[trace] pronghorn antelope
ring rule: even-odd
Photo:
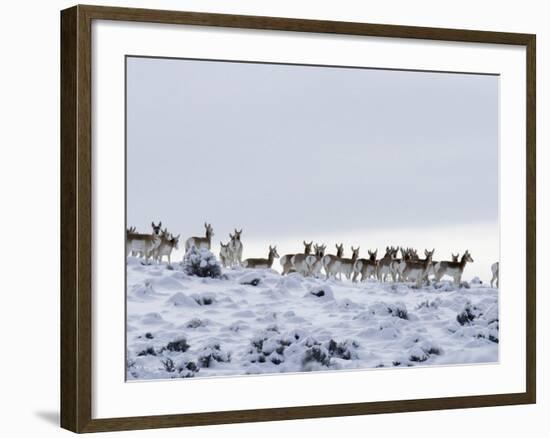
[[[401,259],[394,259],[391,263],[391,274],[394,281],[398,280],[399,281],[404,281],[403,275],[403,271],[406,266],[405,261],[410,260],[414,260],[418,259],[417,254],[415,249],[410,248],[406,248],[400,247],[401,255]]]
[[[351,279],[351,275],[352,275],[355,263],[357,260],[359,255],[359,251],[360,247],[355,248],[351,247],[352,254],[352,258],[338,258],[338,269],[339,273],[344,275],[348,280]]]
[[[433,275],[435,278],[435,274],[437,270],[438,266],[440,262],[432,260],[432,262],[428,270],[428,275]],[[456,262],[460,261],[459,260],[459,253],[455,254],[451,253],[451,261]]]
[[[460,285],[462,275],[468,261],[473,263],[473,260],[468,250],[466,250],[459,262],[448,261],[444,261],[440,262],[436,265],[435,272],[435,281],[439,281],[445,275],[453,277],[455,285]]]
[[[379,281],[385,282],[388,274],[392,275],[392,262],[396,259],[398,248],[396,248],[392,247],[386,247],[386,252],[383,258],[378,261],[377,269],[377,273],[376,275]]]
[[[403,260],[411,258],[414,250],[410,248],[405,249],[398,246],[396,249],[394,257],[390,264],[390,272],[392,279],[394,282],[398,280],[401,281],[401,276],[400,265],[403,261]],[[397,253],[399,250],[401,253],[401,259],[397,258]]]
[[[151,225],[153,232],[154,235],[161,236],[161,238],[163,234],[167,234],[167,230],[166,227],[164,231],[161,230],[162,223],[160,220],[157,226],[152,220]],[[135,256],[144,257],[144,253],[136,251],[134,252],[133,250],[132,255]]]
[[[131,227],[126,229],[126,248],[128,254],[129,240],[129,236],[136,233],[136,227],[134,226]],[[131,255],[134,256],[138,256],[138,254],[134,251],[130,251]]]
[[[297,254],[286,254],[280,258],[280,263],[283,269],[282,274],[283,275],[296,271],[292,262],[292,258]],[[304,247],[304,256],[310,255],[313,243],[314,242],[307,243],[304,239],[303,243]]]
[[[339,244],[335,244],[337,251],[336,255],[329,254],[324,256],[322,260],[322,264],[326,274],[326,279],[329,279],[330,275],[334,276],[335,278],[338,273],[341,281],[341,273],[339,273],[339,261],[343,256],[344,251],[344,247],[343,243]]]
[[[435,249],[432,249],[432,251],[425,250],[426,259],[422,260],[412,260],[412,259],[404,261],[405,265],[402,276],[403,276],[404,280],[411,280],[416,281],[416,285],[419,289],[426,278],[427,280],[429,269],[432,263],[432,259]]]
[[[211,246],[211,240],[214,235],[212,225],[205,222],[204,224],[205,228],[205,237],[191,237],[186,240],[185,244],[185,248],[186,254],[194,245],[197,249],[204,248],[210,250]]]
[[[491,265],[492,277],[491,281],[490,282],[492,288],[494,283],[496,279],[496,286],[498,289],[499,285],[499,262],[495,262],[495,263]]]
[[[360,281],[363,282],[367,280],[371,276],[375,276],[376,272],[377,262],[376,258],[377,256],[377,250],[373,251],[368,250],[369,258],[367,259],[363,258],[356,260],[353,270],[353,282],[357,282],[357,278],[361,273],[361,277]]]
[[[398,275],[399,281],[405,281],[409,280],[408,276],[405,272],[407,265],[407,261],[413,261],[424,262],[428,257],[430,253],[426,248],[424,252],[425,259],[421,259],[419,258],[416,250],[412,249],[407,249],[403,255],[403,260],[399,262],[398,271]],[[428,267],[425,274],[425,278],[428,278],[429,275],[435,275],[434,267],[437,262],[433,261],[433,257]]]
[[[231,252],[231,265],[235,265],[240,266],[241,264],[242,258],[243,246],[241,240],[242,229],[239,231],[236,229],[234,229],[235,234],[230,236],[231,239],[229,243]]]
[[[402,258],[394,260],[392,264],[392,276],[394,280],[403,281],[407,280],[403,276],[403,272],[406,266],[405,261],[410,260],[420,260],[417,250],[413,248],[407,248],[405,249],[401,248]],[[428,270],[428,274],[433,274],[433,261]],[[427,258],[427,252],[425,249],[425,255]]]
[[[231,241],[226,244],[224,244],[220,240],[220,250],[219,257],[220,255],[220,260],[224,268],[230,267],[232,263],[233,259],[233,256],[231,246]]]
[[[309,273],[309,268],[306,262],[307,256],[311,254],[311,250],[313,245],[313,240],[308,245],[304,240],[304,253],[294,254],[296,255],[291,255],[290,260],[291,265],[295,272],[301,273],[303,276],[307,276]]]
[[[171,266],[171,254],[174,249],[178,250],[178,246],[180,235],[174,236],[166,231],[165,229],[161,237],[161,241],[158,247],[153,250],[153,256],[155,260],[160,264],[164,255],[168,258],[168,265]]]
[[[315,251],[314,255],[310,255],[306,257],[306,263],[308,267],[308,275],[311,275],[317,277],[320,273],[323,266],[322,261],[325,255],[326,245],[324,244],[320,245],[314,244]]]
[[[148,264],[149,257],[153,255],[154,250],[159,246],[161,242],[161,237],[154,233],[150,234],[128,233],[126,243],[126,252],[128,257],[131,254],[141,254],[145,260],[145,264]]]
[[[276,246],[269,246],[269,251],[267,259],[261,258],[252,258],[246,259],[242,262],[242,266],[245,268],[268,269],[271,269],[274,259],[279,257],[279,254],[277,253]]]

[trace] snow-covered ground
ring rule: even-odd
[[[222,279],[204,278],[186,275],[176,263],[173,270],[167,268],[166,264],[143,266],[138,258],[128,257],[127,270],[127,376],[129,380],[216,376],[384,367],[399,367],[498,362],[498,290],[483,284],[468,283],[459,289],[447,282],[416,289],[401,283],[379,283],[374,280],[357,284],[346,281],[305,278],[296,273],[283,277],[273,270],[224,269]]]

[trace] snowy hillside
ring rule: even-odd
[[[224,269],[222,279],[188,276],[176,263],[171,271],[164,265],[143,266],[138,258],[129,257],[127,269],[127,376],[128,380],[178,378],[382,367],[399,367],[492,362],[498,361],[498,290],[479,284],[470,284],[458,289],[445,281],[419,290],[400,283],[379,283],[375,281],[359,284],[331,279],[305,278],[296,273],[283,277],[273,270]]]

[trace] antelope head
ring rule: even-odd
[[[469,262],[473,263],[474,261],[470,254],[468,250],[466,250],[462,258],[465,262]]]
[[[181,235],[179,234],[176,236],[171,235],[170,242],[173,248],[177,250],[178,248],[179,240]]]
[[[211,224],[209,224],[205,222],[204,224],[206,231],[206,236],[209,240],[212,236],[214,236],[213,228],[212,228]]]
[[[152,221],[151,225],[153,229],[153,233],[156,235],[160,235],[161,231],[162,222],[159,221],[158,225],[155,225],[154,221],[153,223]]]
[[[269,258],[279,258],[279,254],[277,252],[276,246],[271,247],[270,245],[269,247]]]
[[[368,250],[369,258],[369,260],[374,261],[376,261],[377,253],[377,249],[374,251]]]
[[[344,252],[344,246],[342,242],[340,245],[336,244],[335,247],[336,245],[337,252],[336,256],[338,257],[342,257]]]
[[[319,245],[315,244],[317,245],[314,245],[315,249],[315,255],[319,257],[323,257],[326,249],[326,245],[325,244]]]
[[[457,255],[453,254],[452,255],[452,261],[454,262],[458,262],[459,257],[459,253],[455,254]]]
[[[235,233],[232,238],[232,240],[239,241],[242,233],[242,228],[239,232],[236,228],[235,231],[234,229]]]
[[[354,249],[352,245],[351,247],[352,255],[352,259],[354,259],[358,258],[359,254],[360,247],[355,248]]]
[[[304,247],[304,254],[310,254],[312,249],[313,243],[313,241],[312,241],[309,243],[307,243],[304,239],[303,243]]]
[[[425,252],[426,260],[431,262],[433,255],[435,251],[435,249],[432,249],[432,251],[428,251],[426,248]]]

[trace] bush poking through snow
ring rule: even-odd
[[[183,378],[194,377],[200,370],[200,369],[195,362],[186,360],[180,361],[177,365],[171,357],[166,357],[160,360],[165,372],[172,374],[177,372],[177,374],[170,377],[178,377]]]
[[[220,344],[215,343],[205,347],[200,354],[198,358],[198,362],[201,367],[207,368],[211,367],[214,363],[219,362],[231,362],[231,354],[222,350]]]
[[[429,358],[429,354],[423,349],[418,346],[416,346],[410,351],[409,356],[409,360],[412,362],[424,362]]]
[[[257,273],[253,272],[254,273],[250,273],[246,274],[239,279],[239,284],[244,285],[258,286],[261,282],[261,279]]]
[[[305,371],[309,371],[315,369],[311,365],[318,364],[327,367],[330,365],[330,354],[326,348],[319,344],[315,343],[308,348],[305,352],[302,361],[302,366]]]
[[[178,364],[177,368],[178,374],[179,372],[179,377],[185,378],[194,377],[196,373],[200,372],[200,368],[196,365],[196,363],[192,361],[183,361]]]
[[[161,360],[161,362],[163,365],[166,372],[173,373],[175,370],[175,368],[173,360],[171,358],[168,358]]]
[[[264,363],[268,360],[277,365],[278,365],[285,361],[284,354],[285,349],[292,344],[293,340],[299,339],[299,335],[295,334],[296,338],[289,338],[289,336],[277,336],[279,331],[267,328],[265,333],[255,336],[251,341],[252,348],[248,351],[250,363]]]
[[[302,371],[311,371],[333,366],[331,359],[336,358],[346,360],[353,360],[358,358],[357,350],[360,344],[353,340],[347,340],[340,342],[333,339],[323,343],[310,336],[300,330],[293,330],[282,334],[277,331],[266,330],[251,339],[251,347],[248,352],[248,361],[259,366],[268,366],[285,364],[291,366],[298,365]]]
[[[330,356],[340,358],[346,360],[356,359],[357,355],[356,350],[359,346],[357,342],[352,340],[347,340],[343,342],[337,342],[332,339],[328,343],[327,348]]]
[[[181,338],[183,339],[176,340],[168,343],[166,347],[167,350],[175,352],[183,352],[187,351],[190,347],[190,346],[185,338]]]
[[[393,316],[401,319],[408,320],[409,318],[408,312],[406,307],[405,304],[401,303],[396,303],[388,306],[388,312]]]
[[[213,253],[211,253],[208,249],[204,248],[197,249],[196,247],[192,247],[185,255],[181,264],[183,270],[189,275],[201,277],[220,278],[222,273],[222,269],[220,264]]]
[[[462,312],[457,315],[456,319],[459,324],[463,326],[471,324],[475,319],[482,315],[477,307],[468,302],[465,306]]]
[[[325,285],[321,287],[316,287],[310,290],[306,295],[307,297],[318,298],[322,300],[334,300],[334,294],[332,290],[329,285]]]
[[[442,354],[442,350],[440,348],[429,343],[424,342],[424,343],[414,346],[409,352],[409,360],[412,362],[424,362],[429,359],[433,355],[438,356]]]
[[[194,294],[191,296],[196,302],[198,304],[201,306],[207,306],[213,304],[216,300],[215,301],[215,296],[212,294],[205,293],[203,294]]]
[[[440,302],[441,301],[436,300],[432,301],[426,300],[421,302],[416,306],[416,310],[427,309],[437,310],[439,308]]]
[[[156,356],[156,352],[153,347],[147,347],[147,348],[141,351],[136,355],[139,356],[145,356],[149,355]]]
[[[195,329],[201,327],[205,327],[208,325],[208,321],[206,320],[202,320],[199,318],[194,318],[192,319],[186,323],[185,327],[191,329]]]

